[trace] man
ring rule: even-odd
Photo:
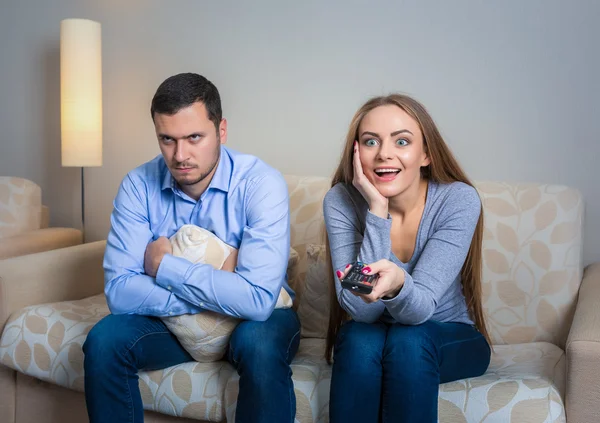
[[[197,74],[186,73],[170,77],[160,85],[152,101],[151,113],[162,154],[128,173],[122,182],[115,200],[104,260],[106,297],[111,312],[91,330],[84,345],[85,393],[90,422],[143,422],[143,410],[137,371],[166,368],[192,359],[158,317],[200,312],[210,310],[243,319],[232,334],[227,357],[241,375],[237,409],[237,422],[293,422],[296,408],[290,364],[299,346],[299,322],[293,309],[274,309],[281,287],[293,294],[286,281],[286,271],[289,252],[289,205],[287,187],[280,173],[253,156],[240,154],[223,146],[227,139],[227,122],[223,118],[218,90],[209,80]],[[206,264],[193,264],[183,258],[173,256],[168,238],[184,224],[193,224],[209,230],[226,243],[238,249],[236,272],[217,270]]]

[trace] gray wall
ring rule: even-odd
[[[539,182],[565,184],[580,189],[586,200],[585,263],[600,260],[600,199],[595,166],[600,156],[600,114],[595,100],[600,97],[599,2],[594,0],[416,1],[364,2],[352,1],[237,1],[81,1],[2,0],[0,11],[0,174],[28,177],[41,185],[55,225],[79,225],[79,169],[60,167],[59,84],[59,23],[62,18],[83,17],[101,21],[103,34],[104,104],[104,166],[86,169],[86,223],[88,240],[106,238],[113,196],[124,173],[158,153],[148,109],[155,88],[166,76],[183,71],[196,71],[212,79],[220,89],[230,130],[229,145],[239,150],[254,153],[286,173],[330,176],[338,159],[346,127],[355,109],[369,96],[397,90],[414,95],[429,108],[453,150],[473,179]]]

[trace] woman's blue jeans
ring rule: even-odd
[[[413,326],[377,322],[372,324],[350,321],[343,325],[338,334],[334,351],[334,361],[330,395],[330,423],[371,422],[396,423],[407,422],[432,423],[437,421],[439,384],[482,375],[488,368],[491,353],[489,345],[481,333],[474,326],[458,323],[444,323],[432,321]]]
[[[138,383],[138,371],[160,369],[193,360],[159,318],[136,315],[108,315],[96,324],[89,333],[84,344],[85,394],[90,423],[143,423],[143,405]],[[240,375],[240,383],[235,422],[259,422],[263,423],[282,422],[293,423],[296,410],[296,405],[290,364],[298,349],[300,338],[300,325],[296,313],[291,309],[276,309],[266,322],[243,321],[235,329],[230,340],[228,358]]]

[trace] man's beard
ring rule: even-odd
[[[199,177],[194,180],[190,180],[190,181],[184,179],[180,181],[177,181],[180,186],[189,186],[197,184],[202,181],[214,170],[218,163],[220,158],[221,149],[220,148],[220,144],[219,142],[219,146],[217,149],[217,154],[215,159],[208,170],[200,175]]]

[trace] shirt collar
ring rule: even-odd
[[[214,175],[207,189],[207,191],[211,189],[217,189],[228,193],[232,174],[232,167],[231,158],[226,148],[221,144],[221,152],[218,165]]]
[[[211,189],[217,189],[228,193],[231,179],[232,169],[231,157],[225,146],[221,146],[220,158],[217,167],[210,184],[205,192]],[[164,190],[169,188],[173,190],[179,189],[177,183],[173,177],[165,163],[163,180],[161,189]]]

